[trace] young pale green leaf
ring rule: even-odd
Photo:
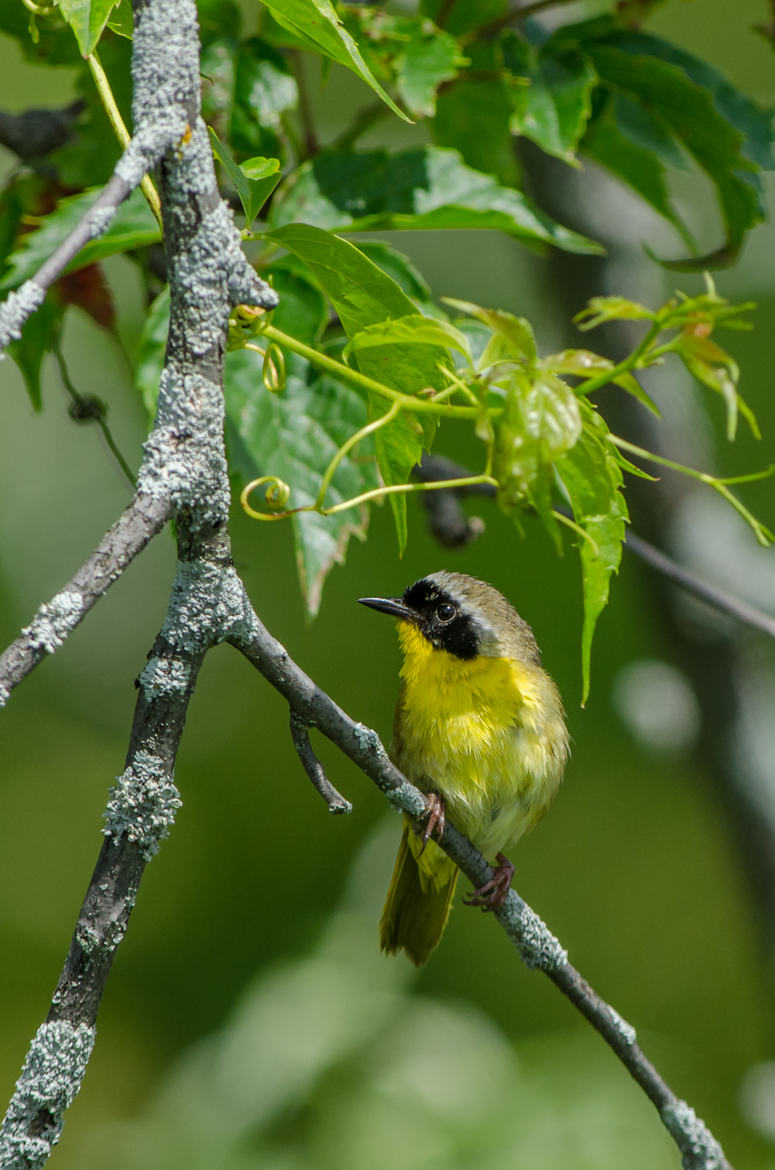
[[[538,364],[542,368],[558,374],[568,374],[587,379],[597,374],[615,369],[615,365],[611,360],[586,349],[569,349],[541,359]],[[659,418],[661,414],[653,400],[640,385],[632,373],[628,371],[623,371],[612,376],[611,381],[638,400]]]
[[[269,394],[262,384],[260,358],[244,350],[227,354],[224,380],[230,467],[246,482],[263,475],[276,475],[291,486],[290,509],[315,502],[323,474],[340,446],[367,422],[366,405],[360,396],[345,384],[317,374],[296,355],[289,355],[286,382],[280,394]],[[343,563],[350,536],[365,537],[369,514],[365,508],[352,508],[328,516],[306,511],[290,518],[294,533],[299,574],[308,610],[313,616],[319,608],[324,579],[335,563]],[[325,502],[329,507],[379,486],[373,445],[366,439],[336,468]],[[251,502],[257,509],[261,508],[258,489]]]
[[[584,132],[591,113],[591,95],[597,83],[596,72],[587,57],[576,49],[556,51],[556,45],[550,39],[542,48],[536,48],[512,33],[503,38],[504,59],[509,71],[528,81],[529,85],[515,86],[512,92],[513,113],[509,124],[513,132],[531,139],[543,150],[577,167],[576,148]]]
[[[612,574],[618,571],[628,512],[622,490],[622,474],[615,454],[607,438],[605,423],[588,405],[584,411],[584,428],[577,442],[556,461],[556,470],[568,496],[575,521],[588,536],[579,540],[584,608],[582,639],[582,703],[586,703],[590,687],[591,646],[597,621],[607,602]]]
[[[535,364],[537,356],[535,339],[531,324],[524,318],[518,317],[506,311],[486,308],[473,303],[452,298],[442,298],[444,303],[479,320],[491,330],[493,335],[478,359],[476,368],[481,371],[485,370],[494,363],[504,361],[513,361],[531,369]]]
[[[31,278],[80,221],[100,192],[91,190],[59,200],[56,210],[42,219],[40,227],[24,236],[18,250],[8,258],[9,267],[0,284],[0,290],[14,288],[27,279]],[[110,256],[158,242],[161,238],[159,228],[141,192],[138,188],[118,208],[107,230],[87,243],[64,271],[75,271]]]
[[[41,368],[44,357],[51,349],[60,330],[64,309],[48,297],[40,307],[25,323],[22,329],[20,338],[11,341],[7,347],[7,352],[19,369],[24,379],[29,397],[34,410],[40,411],[42,407],[41,386]]]
[[[586,307],[572,319],[581,331],[590,330],[609,320],[635,320],[639,319],[656,320],[657,314],[641,304],[622,297],[610,296],[599,296],[590,299]]]
[[[543,499],[547,502],[553,463],[576,443],[581,432],[581,416],[578,401],[570,388],[557,375],[541,372],[533,378],[523,371],[512,367],[507,388],[503,413],[495,424],[495,439],[493,453],[493,475],[498,481],[498,501],[506,511],[529,502],[538,506]],[[549,514],[550,508],[541,508],[542,513]]]
[[[250,227],[261,208],[280,180],[280,163],[278,159],[259,157],[250,159],[241,164],[237,164],[226,144],[221,142],[212,127],[208,127],[214,154],[223,166],[236,191],[242,205],[246,219],[246,227]]]
[[[344,357],[354,354],[361,356],[365,350],[388,345],[428,345],[456,350],[472,365],[472,357],[468,341],[464,334],[448,322],[418,314],[414,314],[406,317],[391,319],[371,325],[353,335],[344,351]],[[450,367],[454,365],[451,353],[448,358]]]
[[[82,56],[87,57],[96,46],[110,14],[117,0],[58,0],[58,7],[64,18],[71,28],[76,38]]]
[[[412,121],[397,106],[369,70],[352,36],[347,32],[330,0],[261,0],[279,24],[289,30],[312,50],[349,69],[368,85],[392,111],[405,121]]]
[[[560,225],[531,202],[523,193],[501,186],[493,177],[465,166],[457,151],[431,147],[422,147],[393,154],[380,150],[355,153],[323,152],[300,167],[273,203],[269,219],[274,228],[294,220],[312,221],[331,231],[388,229],[411,230],[442,229],[498,229],[530,245],[551,244],[566,251],[591,254],[603,253],[603,246]]]
[[[133,16],[131,0],[118,0],[107,21],[107,27],[119,36],[132,41],[133,35]]]
[[[396,283],[353,245],[326,231],[303,223],[290,225],[265,234],[266,238],[286,248],[300,258],[331,301],[349,338],[370,325],[415,314],[415,306]],[[438,367],[447,357],[447,350],[439,346],[414,344],[401,347],[390,345],[368,349],[359,355],[358,364],[363,373],[401,392],[411,394],[427,387],[442,388],[443,380]],[[376,432],[375,440],[380,469],[385,483],[391,485],[406,482],[413,466],[420,460],[423,447],[429,447],[436,425],[430,416],[424,415],[422,427],[400,414],[392,422]],[[402,550],[406,540],[406,500],[400,492],[389,496],[397,527],[399,546]],[[374,394],[371,404],[372,417],[384,414],[390,403]]]

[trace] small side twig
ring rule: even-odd
[[[4,706],[13,690],[46,655],[54,653],[95,603],[120,576],[132,561],[163,527],[171,512],[170,500],[160,494],[153,496],[139,492],[75,575],[51,600],[40,607],[30,623],[0,655],[0,707]]]
[[[317,757],[310,743],[307,723],[291,708],[290,717],[290,729],[292,741],[307,774],[314,787],[327,803],[329,812],[333,814],[350,814],[353,806],[334,787],[327,778],[323,765]]]

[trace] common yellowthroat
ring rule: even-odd
[[[460,870],[430,837],[443,831],[445,813],[496,868],[493,880],[472,893],[467,902],[490,911],[504,902],[515,870],[503,854],[544,815],[560,784],[569,751],[561,695],[543,667],[533,631],[501,593],[487,583],[459,573],[441,571],[409,585],[401,598],[362,598],[360,603],[396,617],[403,658],[400,692],[395,712],[391,755],[396,765],[427,795],[424,833],[417,834],[414,823],[407,817],[380,925],[380,945],[387,954],[403,950],[416,965],[424,963],[441,939]]]

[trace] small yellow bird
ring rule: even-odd
[[[568,738],[561,699],[555,684],[541,666],[540,653],[531,628],[495,587],[462,573],[435,572],[408,587],[401,598],[362,598],[360,603],[396,617],[403,656],[400,692],[395,713],[391,757],[404,774],[427,795],[424,832],[407,817],[380,925],[380,944],[385,953],[404,951],[417,966],[425,962],[439,942],[446,924],[460,870],[430,837],[443,832],[445,813],[496,868],[494,879],[474,892],[466,902],[492,911],[504,902],[515,870],[503,853],[543,817],[561,782],[568,753]]]

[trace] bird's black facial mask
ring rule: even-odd
[[[479,653],[479,639],[474,618],[464,610],[455,598],[425,578],[408,587],[400,601],[414,615],[413,619],[419,630],[437,649],[441,649],[463,660],[473,659]]]

